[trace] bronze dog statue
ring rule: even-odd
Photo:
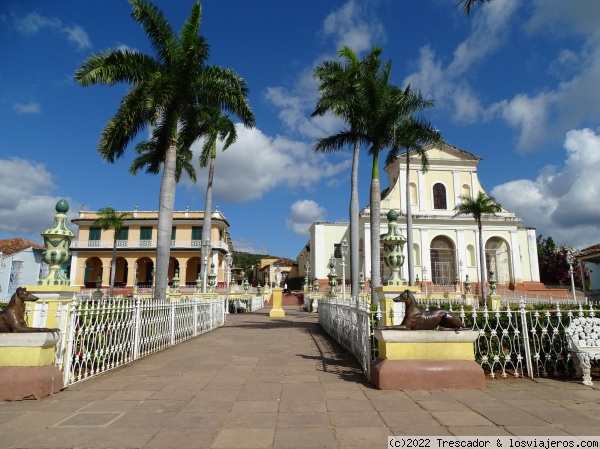
[[[24,318],[25,306],[25,302],[36,302],[39,298],[29,292],[24,287],[19,287],[12,296],[8,305],[0,313],[0,333],[34,332],[60,332],[60,329],[41,328],[29,327]]]
[[[453,312],[443,309],[437,308],[425,311],[418,306],[414,297],[408,289],[392,300],[395,302],[402,302],[406,304],[404,319],[400,325],[380,327],[380,329],[418,330],[432,330],[438,327],[453,329],[459,329],[464,327],[459,316]]]

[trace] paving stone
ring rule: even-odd
[[[213,448],[229,448],[244,449],[269,448],[273,446],[273,442],[275,429],[269,428],[237,428],[233,429],[225,428],[220,431],[217,435],[210,447]]]
[[[318,427],[316,428],[278,428],[275,432],[275,436],[273,446],[274,449],[313,448],[336,448],[336,443],[333,429]]]

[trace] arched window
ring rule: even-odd
[[[414,265],[416,266],[420,266],[421,264],[421,260],[420,249],[419,244],[415,243],[413,245],[413,255]]]
[[[416,205],[418,204],[417,195],[417,187],[415,183],[411,182],[409,188],[410,186],[410,199],[411,205]]]
[[[444,185],[440,183],[436,183],[433,187],[434,209],[447,209],[446,193],[446,189]]]

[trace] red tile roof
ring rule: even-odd
[[[45,248],[24,238],[13,238],[11,239],[6,239],[0,240],[0,250],[4,256],[10,256],[31,247],[37,249],[44,250]]]

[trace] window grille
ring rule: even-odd
[[[436,183],[433,187],[434,209],[447,209],[446,190],[445,186],[440,183]]]

